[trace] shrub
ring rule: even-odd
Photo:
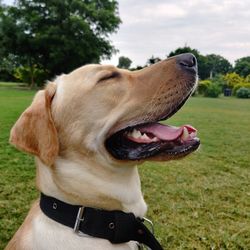
[[[226,83],[227,87],[232,88],[236,85],[241,83],[244,82],[245,79],[238,75],[237,73],[233,72],[234,73],[229,73],[224,76],[223,78]]]
[[[236,95],[238,98],[250,98],[250,89],[243,87],[241,87],[241,88],[237,90]]]
[[[193,91],[192,95],[193,97],[197,96],[198,92],[197,93],[197,89]]]
[[[218,74],[214,76],[211,80],[211,82],[216,84],[222,88],[220,89],[224,89],[227,85],[227,83],[224,78],[224,75],[220,74]]]
[[[243,83],[245,82],[238,84],[234,86],[233,91],[233,95],[236,95],[237,91],[241,88],[244,87],[242,88],[246,88],[250,89],[250,83]]]
[[[19,67],[15,69],[15,71],[14,76],[20,81],[24,83],[28,83],[31,87],[40,86],[44,85],[43,84],[43,79],[45,79],[48,72],[40,68],[39,69],[37,65],[32,65],[32,67],[24,66]]]
[[[205,91],[204,96],[209,97],[217,98],[220,94],[221,93],[221,89],[217,84],[211,83],[207,88]]]
[[[245,82],[250,84],[250,74],[245,78]]]
[[[210,80],[201,80],[203,81],[199,81],[197,91],[198,89],[198,93],[204,95],[206,91],[208,88],[212,83]]]

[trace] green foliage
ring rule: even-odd
[[[231,71],[232,70],[232,66],[227,59],[219,55],[212,54],[204,56],[196,49],[192,49],[192,48],[188,46],[184,46],[184,47],[177,48],[176,50],[169,53],[168,57],[174,56],[183,53],[193,53],[196,57],[198,62],[199,76],[202,80],[209,78],[215,77],[217,75],[221,74],[225,74]]]
[[[236,92],[236,96],[239,98],[250,98],[250,89],[245,87],[243,87],[239,88]]]
[[[217,84],[213,83],[211,83],[206,89],[204,93],[204,96],[209,97],[217,98],[221,93],[221,89]]]
[[[209,86],[212,84],[211,80],[201,80],[200,82],[199,80],[198,87],[198,93],[204,95]]]
[[[250,83],[250,74],[246,76],[245,81],[246,83]]]
[[[14,79],[14,72],[15,68],[19,66],[19,64],[17,62],[16,58],[13,54],[9,54],[7,57],[3,57],[0,61],[0,79],[4,81],[13,81]]]
[[[224,76],[224,79],[226,83],[227,87],[232,88],[236,85],[238,84],[242,84],[240,83],[244,82],[244,78],[243,78],[239,75],[237,73],[233,72],[234,73],[229,73]]]
[[[198,93],[207,97],[217,97],[221,94],[222,90],[222,85],[218,82],[210,80],[201,80],[203,81],[199,81],[198,88]]]
[[[232,93],[235,97],[236,96],[236,92],[239,91],[237,90],[244,86],[244,83],[239,83],[237,84],[233,87],[233,89]]]
[[[39,65],[39,69],[48,70],[49,76],[52,77],[63,72],[66,73],[82,65],[89,63],[95,63],[99,62],[101,58],[109,58],[115,51],[108,38],[108,35],[116,31],[121,21],[118,15],[118,3],[114,0],[95,0],[91,1],[75,0],[50,1],[44,0],[17,0],[14,6],[8,7],[3,7],[4,11],[0,15],[0,55],[6,56],[10,53],[16,56],[20,64],[27,66],[31,68],[35,65]]]
[[[154,57],[152,54],[151,58],[148,59],[146,64],[147,66],[152,65],[156,63],[161,61],[162,60],[158,57]]]
[[[192,49],[192,48],[188,46],[183,46],[185,47],[180,47],[173,51],[169,53],[170,54],[166,57],[170,57],[184,53],[190,53],[194,54],[197,58],[200,56],[200,52],[196,49]]]
[[[168,57],[170,57],[178,55],[184,53],[191,53],[195,55],[197,59],[198,63],[199,71],[199,77],[203,80],[209,77],[209,73],[205,72],[207,71],[205,67],[205,57],[201,55],[199,51],[196,49],[192,49],[192,48],[188,46],[183,46],[185,47],[180,47],[175,50],[170,52],[167,56]]]
[[[223,98],[217,99],[196,97],[190,99],[180,111],[166,122],[178,126],[189,123],[196,127],[202,144],[199,151],[184,159],[176,161],[157,163],[148,162],[139,167],[142,183],[143,194],[148,205],[147,217],[155,223],[156,236],[166,250],[189,249],[249,249],[250,216],[248,211],[250,206],[249,193],[249,186],[250,174],[249,167],[250,155],[249,140],[250,136],[249,123],[250,110],[248,101],[235,98]],[[1,187],[0,198],[0,249],[4,249],[8,241],[23,221],[32,203],[39,195],[35,186],[35,170],[33,157],[17,150],[8,144],[9,131],[20,114],[32,100],[34,92],[30,91],[0,90],[0,153],[1,157],[0,166],[0,183]]]
[[[227,84],[224,78],[224,75],[220,74],[216,74],[211,80],[212,82],[219,86],[222,90],[226,88],[227,88]]]
[[[129,69],[132,63],[132,60],[131,62],[130,58],[124,56],[120,56],[122,57],[119,57],[118,68]]]
[[[137,65],[136,67],[132,68],[129,69],[132,71],[141,70],[142,69],[146,67],[147,66],[143,66]]]
[[[46,79],[49,73],[44,70],[37,67],[39,66],[35,65],[32,65],[32,67],[22,66],[15,69],[15,71],[14,76],[20,81],[26,83],[28,83],[32,89],[35,85],[38,86],[42,86],[44,83],[44,79]]]
[[[233,91],[233,95],[237,95],[236,94],[238,90],[239,89],[243,87],[245,88],[249,88],[250,90],[250,83],[247,83],[243,82],[245,83],[240,83],[234,86]]]
[[[205,56],[206,63],[206,67],[210,72],[210,78],[212,78],[217,75],[220,74],[225,74],[231,71],[232,70],[232,66],[228,60],[223,57],[219,55],[214,54],[210,54],[210,55]]]
[[[162,59],[158,57],[156,57],[152,55],[147,61],[145,65],[143,66],[138,65],[135,67],[130,69],[131,71],[140,70],[144,68],[154,64],[160,62]]]
[[[245,77],[250,74],[250,56],[246,57],[244,57],[237,60],[236,60],[235,64],[234,71],[240,75],[240,76]]]

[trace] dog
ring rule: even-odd
[[[147,207],[143,198],[137,166],[145,161],[165,161],[181,158],[196,150],[200,143],[196,135],[196,129],[186,124],[180,128],[160,124],[159,121],[167,119],[177,112],[193,92],[197,84],[197,60],[192,54],[188,53],[172,57],[138,71],[130,71],[106,65],[87,65],[79,68],[68,74],[61,75],[36,94],[32,103],[22,114],[13,127],[10,134],[10,143],[20,150],[34,155],[37,169],[36,180],[36,185],[39,191],[47,197],[54,197],[56,201],[71,205],[79,205],[105,211],[121,211],[141,219],[146,213]],[[24,222],[8,244],[5,250],[45,250],[68,249],[72,250],[123,249],[139,249],[135,240],[115,244],[106,239],[93,236],[76,231],[48,217],[41,209],[41,204],[38,200],[33,205]]]

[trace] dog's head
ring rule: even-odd
[[[197,79],[197,65],[195,57],[191,54],[183,54],[163,61],[141,70],[132,72],[116,68],[112,66],[88,65],[77,69],[69,74],[60,76],[53,83],[49,83],[45,89],[37,93],[32,104],[21,116],[12,129],[11,133],[10,142],[20,149],[38,156],[46,165],[52,165],[57,156],[69,158],[78,155],[77,159],[86,159],[108,165],[118,165],[128,163],[136,164],[145,160],[167,160],[182,157],[197,149],[200,141],[196,138],[196,130],[188,125],[178,128],[159,124],[158,122],[168,118],[178,111],[192,93],[196,85]]]

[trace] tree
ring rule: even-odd
[[[13,81],[15,80],[14,75],[15,68],[19,67],[20,66],[17,62],[16,57],[12,54],[10,54],[6,57],[1,57],[0,64],[0,80],[7,81]]]
[[[197,57],[201,56],[200,55],[200,52],[197,50],[185,45],[184,47],[180,47],[173,51],[171,51],[167,57],[170,57],[184,53],[191,53],[195,55]]]
[[[152,54],[151,59],[150,57],[147,61],[147,65],[151,65],[161,61],[162,60],[158,57],[154,57]]]
[[[226,74],[232,70],[232,66],[228,60],[223,57],[219,55],[214,54],[210,54],[205,56],[206,60],[206,64],[210,73],[210,77],[211,79],[215,76],[219,74]]]
[[[110,58],[112,54],[116,51],[108,39],[108,35],[116,31],[121,21],[118,15],[118,3],[114,0],[95,0],[91,1],[87,0],[65,0],[57,1],[53,0],[49,1],[43,0],[17,0],[14,6],[0,6],[4,10],[0,14],[0,55],[7,57],[9,53],[15,55],[20,63],[25,67],[29,67],[31,76],[34,71],[34,64],[38,70],[48,71],[48,78],[57,74],[66,73],[81,65],[88,63],[97,63],[103,58]]]
[[[236,60],[234,69],[236,73],[238,73],[240,76],[245,77],[250,74],[250,56],[246,57],[244,57],[237,60]]]
[[[128,57],[122,56],[120,57],[119,58],[118,66],[117,67],[125,69],[129,69],[132,63],[132,62]]]
[[[175,49],[177,50],[170,52],[169,56],[168,57],[177,55],[183,53],[193,53],[196,57],[198,62],[198,66],[199,76],[202,79],[213,78],[215,75],[220,74],[225,74],[231,71],[232,70],[232,66],[227,59],[219,55],[212,54],[204,56],[199,51],[195,49],[193,49],[187,46],[182,47]]]
[[[185,47],[180,47],[178,48],[174,51],[170,52],[168,56],[166,57],[169,57],[184,53],[191,53],[195,55],[197,59],[198,63],[199,77],[204,80],[204,79],[208,78],[209,74],[209,71],[206,64],[206,58],[202,55],[201,55],[199,51],[188,46],[183,46]]]
[[[226,80],[225,82],[225,77],[223,76],[226,76],[221,74],[217,74],[215,75],[214,75],[212,79],[210,77],[210,81],[215,84],[219,86],[221,89],[222,90],[223,90],[228,87]]]

